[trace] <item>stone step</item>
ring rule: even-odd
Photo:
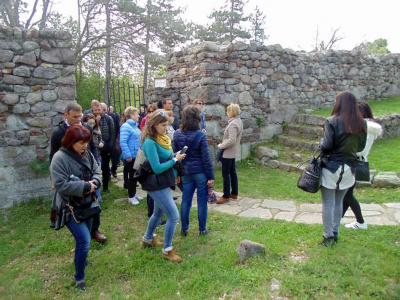
[[[299,124],[289,124],[287,128],[287,131],[288,135],[293,136],[297,136],[312,140],[320,140],[324,135],[324,131],[323,133],[322,127],[318,126],[313,127],[301,125]]]
[[[319,145],[319,141],[311,141],[301,140],[293,136],[282,135],[278,135],[278,142],[284,145],[288,146],[292,148],[305,149],[309,151],[313,152],[317,149]]]
[[[311,115],[305,114],[298,114],[293,117],[292,122],[294,122],[298,124],[302,124],[318,126],[323,126],[325,123],[326,118],[324,117]]]

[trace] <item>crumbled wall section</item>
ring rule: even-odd
[[[19,202],[42,196],[47,198],[51,193],[51,184],[48,175],[40,175],[32,171],[32,162],[38,162],[49,159],[46,155],[49,151],[50,137],[55,125],[61,120],[66,105],[71,101],[76,101],[74,54],[72,46],[70,33],[50,30],[39,31],[35,29],[25,30],[0,25],[0,195],[0,207],[6,207]]]
[[[165,92],[177,99],[175,103],[186,103],[197,98],[205,99],[206,105],[205,109],[210,145],[216,145],[222,139],[223,129],[227,122],[226,106],[233,102],[241,105],[244,128],[242,151],[238,158],[245,158],[249,153],[250,144],[271,138],[276,134],[280,134],[285,123],[289,123],[295,114],[304,109],[332,106],[336,93],[347,90],[352,92],[360,99],[373,99],[384,98],[400,94],[400,54],[394,54],[374,56],[352,51],[304,52],[296,52],[290,49],[284,49],[279,45],[271,45],[267,46],[255,43],[248,44],[241,42],[222,44],[205,42],[197,46],[167,55],[167,89],[154,92],[150,98],[156,100]]]

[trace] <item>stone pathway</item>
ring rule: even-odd
[[[322,204],[306,203],[299,203],[289,200],[257,199],[245,197],[238,197],[237,201],[232,199],[228,202],[221,205],[213,204],[209,204],[209,211],[216,211],[233,215],[237,215],[241,217],[253,217],[265,219],[270,219],[283,220],[293,222],[311,224],[322,224]],[[400,225],[400,203],[366,204],[360,203],[365,221],[370,225]],[[343,223],[346,224],[356,220],[350,208],[343,219]],[[117,179],[111,179],[118,187],[123,188],[123,173],[118,173]],[[171,191],[173,196],[178,196],[177,203],[181,204],[181,191]],[[145,198],[146,192],[138,188],[137,193]],[[193,207],[197,209],[196,194],[193,200]],[[216,192],[217,196],[221,197],[223,193]],[[128,199],[117,199],[121,202]]]

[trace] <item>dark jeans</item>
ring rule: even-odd
[[[348,208],[349,207],[350,207],[354,214],[358,223],[363,224],[364,220],[362,214],[360,205],[356,199],[353,194],[353,191],[355,187],[355,185],[354,185],[350,188],[349,188],[343,199],[343,212],[342,216],[344,216]]]
[[[147,201],[148,213],[148,217],[149,219],[152,215],[154,211],[154,201],[152,197],[151,197],[149,193],[147,193]]]
[[[127,166],[125,160],[124,163],[123,172],[124,188],[127,188],[128,182],[128,171]]]
[[[70,222],[66,225],[74,237],[76,241],[74,263],[75,261],[75,268],[76,272],[74,276],[76,281],[84,280],[85,275],[85,271],[87,256],[89,251],[91,238],[90,233],[91,228],[92,224],[92,219],[87,220],[83,222],[76,223],[72,216]]]
[[[95,233],[99,230],[100,222],[100,217],[101,213],[97,214],[98,215],[93,216],[93,220],[92,224],[91,233]],[[102,197],[101,199],[100,189],[96,189],[96,194],[100,205],[101,207],[101,203]]]
[[[112,165],[111,168],[111,172],[113,173],[117,171],[118,165],[120,161],[120,155],[116,149],[115,150],[115,146],[111,153],[111,161]]]
[[[111,173],[110,172],[110,168],[109,166],[111,158],[111,153],[109,152],[101,151],[101,166],[103,181],[103,190],[108,189],[108,185],[110,178]]]
[[[227,198],[228,199],[230,198],[230,194],[237,195],[238,195],[238,180],[236,171],[235,158],[232,159],[222,158],[221,163],[222,161],[222,166],[223,188],[223,198]]]
[[[133,158],[131,162],[126,162],[125,166],[127,171],[128,178],[127,182],[128,190],[128,195],[130,199],[136,195],[136,188],[137,182],[133,177],[136,171],[133,167],[135,162],[135,158],[134,160]]]

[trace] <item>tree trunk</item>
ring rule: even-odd
[[[145,91],[147,90],[148,74],[149,54],[150,34],[150,14],[151,0],[148,0],[147,5],[147,15],[146,34],[146,44],[144,62],[144,67],[143,86],[144,93],[143,97],[145,97]]]
[[[106,58],[106,76],[104,90],[104,101],[108,106],[110,105],[109,96],[109,91],[111,76],[111,23],[110,18],[109,1],[107,1],[105,5],[106,5],[105,9],[106,9]]]
[[[47,13],[48,7],[51,1],[52,0],[43,0],[43,8],[41,21],[39,27],[40,30],[44,29],[46,24],[47,18]]]

